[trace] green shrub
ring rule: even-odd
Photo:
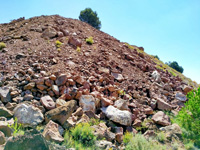
[[[152,140],[146,140],[144,136],[140,134],[136,134],[130,141],[127,145],[125,149],[126,150],[165,150],[166,148],[158,143]]]
[[[133,137],[133,133],[130,132],[126,132],[123,139],[124,144],[127,145]]]
[[[24,135],[24,132],[22,124],[18,123],[17,118],[16,119],[15,117],[14,122],[12,125],[8,125],[9,129],[10,127],[13,132],[13,136]]]
[[[176,117],[175,120],[183,128],[183,137],[186,143],[193,141],[196,146],[200,148],[200,86],[197,90],[190,92],[189,92],[187,96],[188,100],[185,104],[185,107],[183,107]]]
[[[91,45],[94,43],[93,38],[94,37],[90,37],[86,39],[86,43],[90,44]]]
[[[70,136],[70,132],[66,131],[64,137],[64,141],[63,145],[67,147],[65,148],[70,148],[75,147],[74,139],[73,141],[71,134]]]
[[[58,40],[56,40],[55,44],[56,42],[56,47],[59,48],[60,48],[62,44],[63,43]]]
[[[94,145],[96,138],[93,133],[92,130],[92,129],[88,123],[81,123],[75,126],[75,127],[71,129],[71,133],[72,137],[76,142],[81,143],[84,147],[88,147],[89,145],[89,147]]]
[[[1,50],[6,47],[6,44],[2,42],[0,42],[0,50]]]

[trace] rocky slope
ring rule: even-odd
[[[198,85],[190,81],[183,79],[183,75],[174,76],[173,72],[166,67],[160,61],[145,53],[143,47],[132,46],[126,43],[121,42],[113,37],[96,29],[85,23],[77,20],[56,16],[44,16],[31,18],[26,20],[22,18],[15,20],[7,24],[0,24],[0,42],[6,43],[6,48],[0,49],[0,95],[1,99],[0,104],[0,138],[5,136],[10,137],[12,132],[7,125],[14,122],[12,118],[17,117],[19,123],[26,127],[34,128],[41,125],[46,126],[42,134],[46,140],[52,141],[59,143],[63,143],[63,131],[82,122],[87,122],[92,118],[104,120],[106,122],[95,126],[95,135],[105,137],[105,139],[114,143],[123,143],[123,134],[127,131],[137,133],[144,122],[151,123],[153,127],[149,127],[142,132],[146,135],[151,135],[151,131],[156,130],[163,126],[171,126],[170,118],[163,111],[171,111],[176,114],[184,104],[187,99],[185,95],[191,90]],[[94,43],[90,44],[86,43],[87,37],[93,37]],[[9,139],[7,143],[11,142],[15,139]]]

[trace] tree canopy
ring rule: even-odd
[[[98,15],[97,17],[97,13],[90,8],[86,8],[86,9],[81,11],[80,14],[79,18],[80,20],[89,24],[95,28],[98,29],[102,28],[101,27],[101,20],[100,22]]]
[[[184,70],[182,66],[178,66],[180,65],[175,61],[166,63],[167,65],[181,73],[183,73]]]

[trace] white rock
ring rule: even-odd
[[[19,123],[21,123],[25,126],[35,126],[41,123],[44,119],[42,112],[37,108],[31,105],[23,104],[19,104],[14,110],[14,117],[17,117]]]
[[[101,109],[104,114],[111,120],[122,125],[131,126],[132,120],[132,114],[128,111],[125,110],[125,111],[120,110],[116,108],[115,107],[110,105],[111,106],[105,107],[104,107]]]

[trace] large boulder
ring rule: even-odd
[[[52,120],[61,124],[62,126],[71,115],[75,110],[76,108],[77,102],[74,100],[70,100],[72,101],[69,101],[62,106],[56,108],[49,111],[45,114],[45,121],[48,122],[51,120]]]
[[[46,126],[42,134],[45,138],[47,140],[53,142],[60,143],[65,140],[64,139],[60,134],[59,129],[59,125],[56,123],[50,120],[48,124]]]
[[[6,117],[12,117],[13,115],[13,113],[11,111],[4,107],[0,107],[0,118],[1,116]]]
[[[34,106],[26,104],[19,104],[14,110],[14,117],[17,117],[19,123],[23,124],[25,126],[36,126],[41,123],[44,119],[44,117],[41,111],[41,110]]]
[[[129,126],[131,126],[132,120],[132,114],[128,111],[125,110],[125,111],[120,110],[116,108],[115,107],[110,105],[111,106],[105,107],[104,107],[101,109],[104,114],[111,120],[122,125]]]
[[[82,95],[79,100],[79,104],[85,113],[85,111],[90,111],[95,112],[96,108],[95,107],[95,98],[91,95]]]
[[[2,102],[4,103],[11,102],[11,100],[10,89],[7,87],[0,87],[0,97]]]
[[[157,113],[153,115],[152,119],[155,123],[163,126],[167,126],[171,124],[169,116],[168,116],[163,112],[162,111],[158,111]]]
[[[4,150],[49,150],[49,147],[46,141],[42,135],[36,131],[34,130],[30,130],[32,131],[25,132],[25,134],[23,135],[9,138],[5,146]]]
[[[48,95],[41,97],[40,101],[43,106],[48,110],[54,109],[56,106],[56,105],[52,98]]]

